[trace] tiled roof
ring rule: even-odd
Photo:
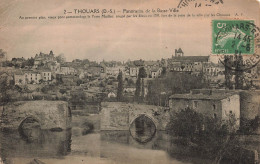
[[[227,93],[214,93],[210,95],[204,94],[175,94],[169,97],[171,99],[181,99],[196,100],[220,100],[225,99],[235,94]]]
[[[175,61],[186,62],[184,61],[199,62],[208,62],[209,58],[209,56],[182,56],[178,57],[172,57],[172,60]]]

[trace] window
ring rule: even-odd
[[[216,109],[216,105],[214,104],[212,106],[214,111]]]
[[[215,120],[217,118],[217,114],[215,112],[213,116],[214,118]]]
[[[197,108],[198,106],[198,101],[193,101],[193,108]]]

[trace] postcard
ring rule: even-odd
[[[40,1],[30,0],[0,0],[0,7],[0,164],[148,164],[162,163],[171,164],[235,164],[239,163],[255,164],[260,162],[260,26],[260,0],[135,0],[129,1],[115,0],[111,1],[99,0],[67,0],[63,1],[51,0]]]

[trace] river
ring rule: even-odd
[[[172,152],[174,147],[170,142],[170,137],[164,131],[157,131],[154,137],[149,141],[145,143],[141,143],[135,140],[131,135],[129,131],[97,131],[83,135],[81,134],[76,134],[76,131],[72,129],[59,132],[54,132],[47,130],[43,130],[35,129],[26,133],[31,135],[29,138],[24,137],[18,131],[10,130],[1,132],[1,159],[4,160],[6,164],[25,164],[32,163],[59,164],[63,164],[100,163],[104,164],[127,163],[155,163],[153,164],[164,163],[184,164],[191,163],[190,160],[174,158],[169,152],[170,148]]]

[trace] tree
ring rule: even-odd
[[[149,104],[166,106],[167,105],[168,97],[169,95],[178,93],[180,94],[184,93],[188,93],[193,89],[199,89],[206,88],[208,87],[208,83],[209,82],[204,79],[202,74],[196,75],[192,75],[188,73],[182,72],[170,72],[164,77],[159,79],[155,79],[149,82],[148,85],[148,90],[147,99]]]
[[[232,75],[231,64],[232,66],[231,61],[231,60],[230,56],[226,55],[224,57],[224,63],[225,69],[224,73],[225,77],[225,84],[226,88],[231,89],[232,89],[232,85],[231,81]]]
[[[161,75],[163,78],[166,74],[166,67],[162,67],[162,71]]]
[[[64,54],[61,54],[57,56],[56,59],[58,63],[62,63],[66,62],[66,58],[65,58]]]
[[[131,78],[127,80],[127,85],[130,86],[134,85],[134,82]]]
[[[240,52],[239,56],[237,53],[235,56],[235,88],[238,89],[243,89],[243,81],[244,77],[242,76],[244,76],[243,73],[244,75],[242,68],[243,70],[243,58]]]
[[[117,95],[117,101],[122,101],[123,99],[123,79],[122,72],[120,71],[117,77],[118,82]]]
[[[178,142],[191,147],[191,151],[195,152],[199,155],[209,158],[215,161],[215,163],[219,163],[223,159],[226,154],[232,152],[239,144],[235,136],[236,128],[236,120],[234,114],[230,114],[228,119],[225,121],[220,120],[212,117],[208,117],[203,115],[188,107],[185,109],[183,109],[178,112],[175,112],[171,118],[170,122],[167,127],[167,129],[170,135],[176,136],[180,139]],[[232,157],[236,159],[238,157]]]
[[[142,101],[144,98],[144,89],[141,88],[144,88],[143,84],[144,82],[141,83],[141,80],[143,80],[143,78],[147,77],[146,71],[144,67],[143,67],[139,68],[139,70],[138,77],[136,83],[135,97],[135,101],[139,102],[143,102]]]
[[[6,56],[6,52],[2,49],[0,49],[0,58],[4,59]]]
[[[78,87],[79,86],[81,85],[79,84],[83,84],[83,81],[80,79],[79,78],[76,82]]]
[[[87,100],[87,99],[86,95],[84,91],[78,90],[80,91],[75,92],[71,92],[71,96],[70,101],[73,105],[85,105],[85,104]],[[92,99],[94,99],[93,96]]]
[[[9,94],[8,95],[8,90],[12,88],[10,87],[12,86],[8,85],[8,81],[7,77],[4,77],[0,79],[0,104],[3,105],[7,104],[9,102],[11,98]]]
[[[141,89],[141,80],[138,76],[136,83],[136,87],[134,100],[138,102],[139,102],[140,95]]]

